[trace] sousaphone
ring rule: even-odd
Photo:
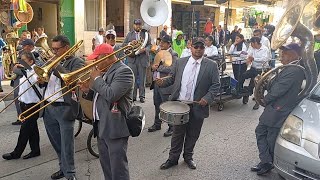
[[[33,20],[34,13],[32,8],[30,4],[28,3],[26,3],[26,11],[22,11],[17,9],[18,10],[14,10],[14,15],[18,21],[19,21],[23,24],[27,24],[27,23],[31,22],[32,18]]]
[[[143,0],[140,7],[140,13],[142,18],[148,25],[153,26],[159,26],[165,23],[165,22],[168,18],[169,11],[169,7],[166,1],[164,0]]]
[[[316,83],[317,81],[317,69],[314,57],[313,46],[314,48],[314,38],[312,32],[304,25],[300,21],[305,7],[311,0],[296,0],[294,1],[290,1],[290,5],[282,17],[275,30],[272,38],[271,47],[274,51],[275,50],[282,46],[287,40],[291,36],[299,38],[301,42],[301,46],[303,50],[301,60],[303,66],[297,64],[293,64],[283,65],[276,68],[259,77],[255,88],[254,95],[256,100],[260,105],[265,106],[264,102],[262,101],[264,98],[264,92],[266,88],[270,81],[280,73],[280,71],[287,67],[292,66],[298,67],[302,69],[305,73],[306,83],[305,88],[298,94],[299,98],[301,98],[308,94]]]

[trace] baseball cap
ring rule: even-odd
[[[104,32],[105,31],[104,28],[100,27],[102,28],[99,28],[99,32]]]
[[[199,44],[199,43],[205,45],[205,41],[204,38],[200,37],[195,37],[197,38],[193,38],[192,41],[192,45]]]
[[[30,45],[34,46],[35,44],[33,40],[31,39],[26,39],[22,41],[21,44],[23,46]]]
[[[142,24],[142,20],[140,19],[135,19],[134,22],[134,24],[140,24],[141,25]]]
[[[98,56],[102,55],[109,54],[113,53],[113,49],[111,45],[104,43],[96,47],[93,53],[87,57],[87,60],[93,60],[97,58]]]
[[[106,31],[106,37],[108,35],[112,35],[117,36],[115,30],[111,29]]]
[[[171,43],[172,41],[171,37],[168,35],[165,35],[159,39],[164,42]]]
[[[291,50],[295,51],[298,55],[301,55],[301,52],[302,50],[299,44],[295,43],[291,43],[285,46],[282,46],[278,49],[285,50]]]

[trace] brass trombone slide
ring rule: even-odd
[[[67,57],[75,53],[79,48],[82,45],[83,41],[79,41],[77,44],[72,47],[65,53],[56,59],[55,60],[56,56],[53,57],[47,61],[45,63],[42,67],[38,67],[38,68],[45,69],[49,72],[49,70],[51,70],[49,66],[53,67],[55,66],[48,63],[56,63],[60,62],[63,58]],[[26,92],[34,86],[37,82],[34,83],[29,86],[31,87],[29,87],[18,96],[14,99],[6,106],[0,112],[1,114],[5,110],[11,105],[20,97]],[[32,74],[22,82],[10,92],[1,99],[0,102],[3,101],[11,94],[31,77],[36,74],[36,72]],[[37,77],[41,78],[43,77],[39,76]],[[50,64],[47,66],[45,65]]]
[[[69,89],[61,95],[50,102],[47,103],[43,106],[27,116],[28,117],[23,116],[32,110],[40,104],[45,102],[48,99],[52,97],[67,88],[71,85],[79,81],[81,82],[85,82],[91,79],[89,77],[82,81],[80,79],[84,77],[90,73],[91,72],[91,68],[95,66],[103,61],[116,54],[123,50],[125,51],[125,56],[122,57],[118,59],[100,71],[103,71],[109,68],[115,63],[122,60],[127,56],[133,52],[131,51],[135,51],[139,49],[141,45],[139,42],[139,46],[133,46],[129,44],[126,46],[108,55],[103,57],[84,67],[73,72],[66,74],[60,74],[65,83],[65,86],[63,87],[58,91],[54,93],[45,99],[44,99],[37,104],[33,106],[19,115],[18,119],[22,122],[24,122],[24,121],[48,106],[53,103],[60,98],[77,88],[80,85],[75,85],[75,86]],[[73,75],[78,77],[72,80]],[[84,71],[87,70],[89,71]]]

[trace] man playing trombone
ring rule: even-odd
[[[36,83],[33,88],[29,88],[33,83],[37,82],[37,77],[34,73],[33,67],[35,66],[35,57],[31,52],[23,51],[21,54],[21,60],[25,62],[26,67],[21,64],[17,64],[13,69],[15,73],[24,74],[19,80],[20,81],[19,92],[19,104],[22,111],[23,112],[36,104],[40,101],[42,92]],[[21,125],[17,144],[13,152],[5,154],[2,157],[7,160],[16,159],[20,158],[29,140],[30,149],[31,147],[31,152],[23,157],[23,159],[27,159],[41,155],[40,154],[39,139],[39,132],[37,122],[38,116],[39,118],[39,112],[27,119]],[[23,81],[27,78],[29,78],[29,81]],[[38,105],[35,109],[39,109]],[[25,89],[27,91],[24,93]]]
[[[99,157],[103,172],[106,180],[129,180],[129,174],[127,154],[128,139],[130,135],[126,122],[126,117],[130,112],[132,105],[134,78],[132,70],[126,65],[117,59],[115,55],[113,55],[97,65],[95,70],[91,71],[89,86],[88,83],[80,83],[80,89],[85,93],[87,93],[86,99],[93,99],[93,119],[97,122],[98,120],[98,141]],[[113,53],[113,48],[108,44],[102,44],[96,48],[92,55],[88,56],[88,60],[97,60]]]
[[[70,180],[76,179],[75,175],[74,156],[74,135],[73,137],[75,119],[78,114],[79,107],[78,103],[73,100],[71,93],[66,94],[55,101],[53,101],[65,92],[65,91],[60,92],[54,95],[53,94],[63,87],[64,83],[60,76],[58,72],[64,73],[68,73],[77,70],[84,66],[84,61],[80,58],[74,56],[70,56],[63,60],[62,60],[61,64],[57,65],[52,71],[49,75],[49,81],[46,83],[40,79],[39,80],[45,87],[44,99],[46,99],[47,103],[52,102],[44,111],[44,115],[43,117],[46,130],[50,141],[58,156],[59,160],[60,170],[51,175],[51,179],[59,179],[65,177]],[[58,58],[64,54],[70,47],[70,41],[66,36],[62,35],[58,35],[52,39],[52,50],[56,57]]]

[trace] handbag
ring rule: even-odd
[[[126,122],[131,136],[134,137],[136,137],[140,135],[144,127],[145,123],[145,114],[141,106],[138,106],[134,105],[129,113],[126,118]]]

